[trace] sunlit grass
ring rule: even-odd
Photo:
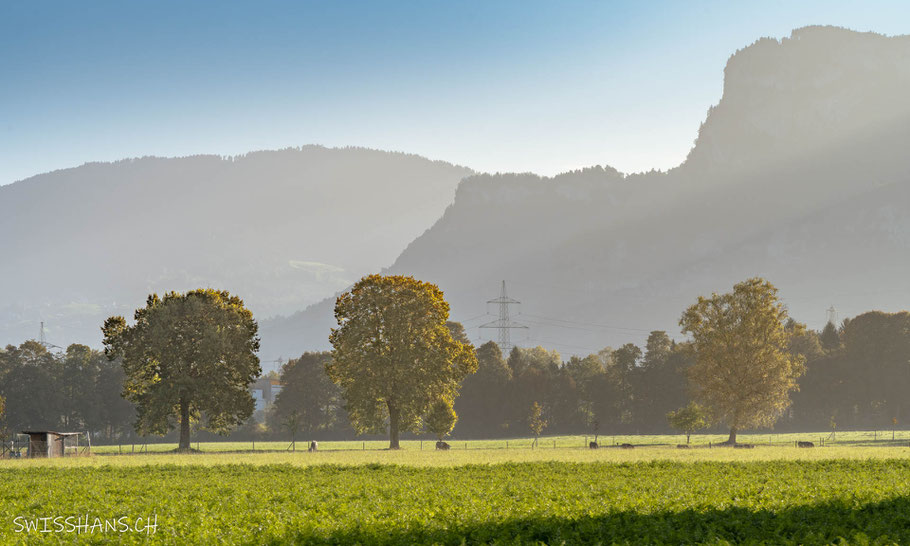
[[[812,441],[818,446],[876,446],[891,445],[910,446],[910,431],[896,431],[892,437],[892,431],[852,431],[837,433],[833,438],[827,432],[789,433],[780,434],[770,433],[738,434],[739,443],[750,443],[760,446],[794,446],[797,441]],[[219,441],[215,442],[192,442],[192,448],[203,452],[292,451],[291,441],[243,442]],[[686,442],[685,435],[599,435],[598,440],[601,447],[609,447],[626,443],[640,447],[647,446],[675,447]],[[509,439],[477,440],[447,439],[453,450],[531,449],[534,438],[513,438]],[[92,451],[97,454],[130,454],[175,451],[177,443],[159,443],[151,440],[147,442],[130,443],[117,445],[95,445]],[[320,451],[363,451],[382,450],[388,447],[388,440],[319,441]],[[570,448],[587,448],[594,435],[541,436],[537,449]],[[714,446],[727,440],[727,434],[698,434],[691,437],[691,447],[696,448]],[[434,449],[434,440],[402,440],[401,449],[408,451],[430,451]],[[309,442],[302,439],[296,442],[296,451],[306,451]]]
[[[502,448],[456,447],[448,451],[436,451],[425,445],[423,450],[408,447],[397,451],[381,449],[322,451],[311,453],[302,450],[295,452],[221,452],[215,451],[189,454],[155,453],[128,455],[95,455],[87,457],[70,457],[63,459],[25,459],[0,461],[0,468],[42,466],[78,467],[83,466],[134,466],[168,464],[206,466],[232,464],[256,465],[287,464],[298,466],[329,465],[355,466],[373,464],[425,467],[446,467],[476,464],[491,464],[550,461],[576,463],[621,463],[659,461],[692,462],[705,461],[728,461],[823,460],[910,459],[910,447],[896,446],[867,446],[841,445],[803,449],[788,445],[758,445],[753,449],[736,449],[725,447],[680,449],[667,445],[640,446],[633,449],[605,448],[595,450],[579,447],[547,447],[543,440],[540,448],[532,449],[527,446],[506,449]]]

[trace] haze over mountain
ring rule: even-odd
[[[411,155],[355,148],[337,149],[308,146],[297,149],[255,152],[239,157],[198,156],[177,158],[148,157],[109,163],[94,163],[44,174],[0,188],[0,341],[5,345],[38,336],[40,319],[47,323],[49,341],[62,346],[74,342],[100,345],[100,324],[111,314],[131,315],[149,293],[209,286],[223,288],[241,296],[258,317],[292,313],[340,290],[361,276],[391,263],[403,247],[430,226],[451,202],[458,181],[472,172],[468,169]]]
[[[568,353],[587,353],[608,345],[642,341],[650,329],[663,329],[678,337],[677,321],[683,309],[700,295],[729,290],[736,281],[762,275],[777,284],[794,317],[820,329],[828,306],[835,304],[843,317],[871,309],[893,310],[910,307],[910,67],[910,39],[824,27],[805,27],[783,40],[762,39],[732,55],[725,69],[723,98],[709,112],[687,161],[672,171],[625,175],[607,167],[589,168],[546,179],[530,174],[474,175],[460,183],[453,203],[431,229],[412,242],[386,272],[411,275],[440,284],[452,306],[453,318],[464,321],[472,340],[494,338],[476,327],[491,319],[484,302],[498,295],[500,279],[508,279],[512,295],[524,302],[519,316],[531,329],[512,334],[521,345],[541,344]],[[328,329],[332,326],[331,301],[325,301],[291,317],[263,322],[264,353],[288,357],[307,349],[327,348]]]

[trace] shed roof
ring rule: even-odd
[[[26,434],[30,435],[35,434],[53,434],[61,436],[71,436],[84,434],[84,432],[69,432],[47,431],[22,431],[22,434]]]

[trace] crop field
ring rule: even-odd
[[[733,543],[872,544],[910,543],[910,447],[842,445],[804,450],[786,445],[760,445],[748,450],[726,448],[678,450],[675,446],[649,445],[630,450],[569,447],[526,449],[454,449],[445,453],[419,449],[304,452],[111,455],[50,460],[7,460],[0,463],[0,543],[50,541],[112,543],[283,543],[446,544],[507,543],[585,544],[640,543]]]

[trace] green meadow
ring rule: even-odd
[[[318,453],[284,451],[259,452],[201,444],[203,453],[100,454],[62,459],[0,461],[0,542],[10,544],[44,542],[203,544],[213,543],[390,544],[690,544],[901,544],[910,542],[910,447],[890,442],[873,443],[844,435],[843,442],[812,449],[796,449],[785,434],[779,443],[758,444],[754,449],[708,448],[704,437],[694,438],[692,449],[681,449],[656,437],[637,437],[635,449],[606,448],[592,450],[581,447],[583,437],[542,438],[537,449],[530,449],[528,440],[510,440],[509,450],[489,442],[438,452],[409,442],[399,451],[326,442]]]

